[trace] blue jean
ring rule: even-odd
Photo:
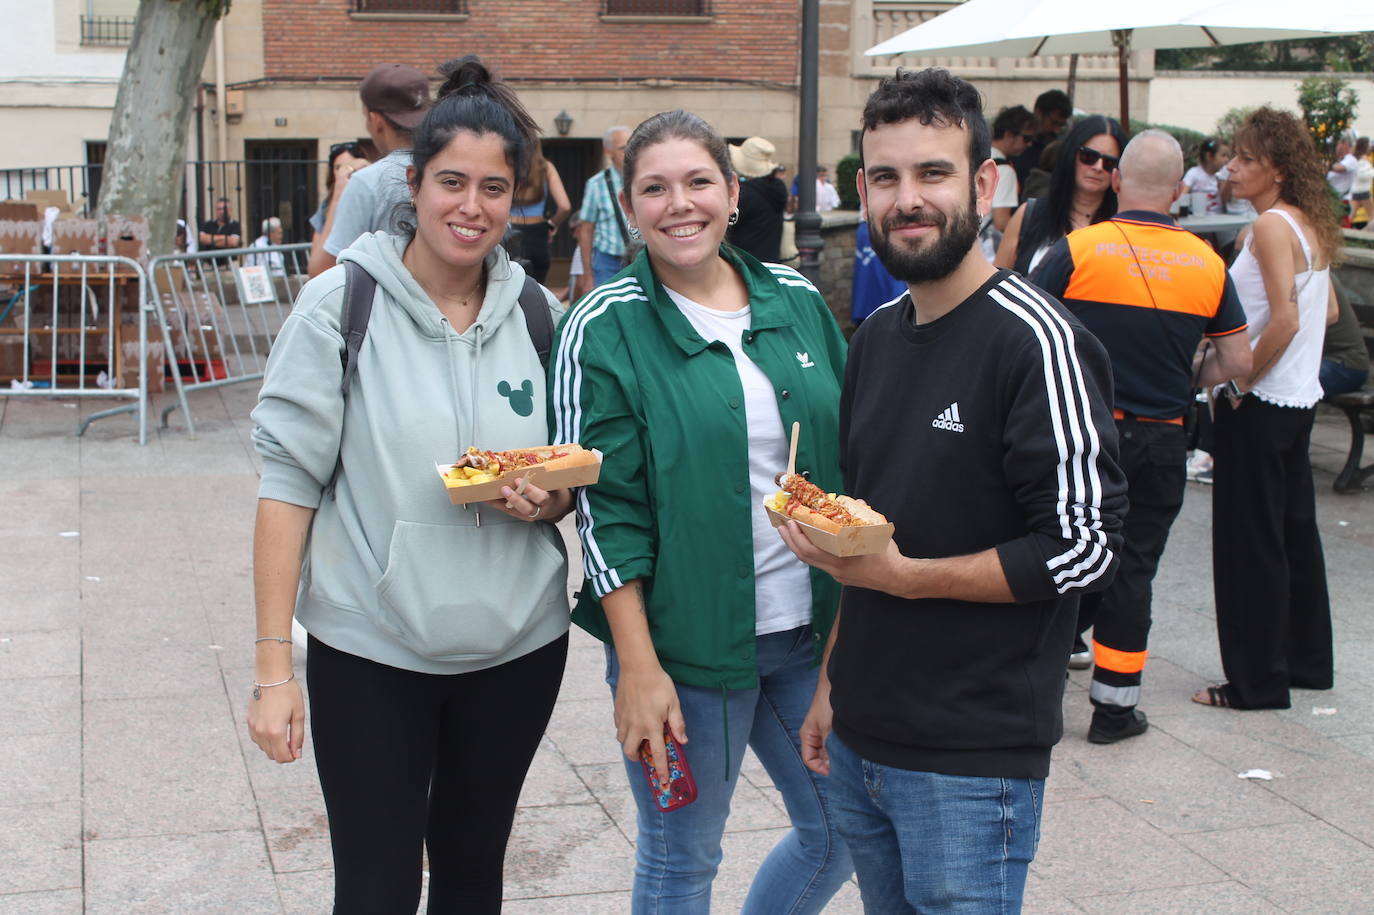
[[[952,776],[890,767],[863,760],[832,733],[827,742],[835,823],[851,852],[866,913],[948,912],[962,915],[1020,912],[1029,865],[1039,842],[1045,780]]]
[[[756,651],[760,683],[757,689],[724,691],[675,683],[689,739],[683,748],[698,788],[698,800],[666,814],[655,805],[640,762],[626,760],[625,769],[639,814],[632,913],[709,913],[712,882],[722,857],[721,842],[746,745],[752,747],[780,792],[794,828],[773,847],[754,879],[742,912],[747,913],[819,913],[853,872],[849,856],[832,825],[825,779],[814,774],[802,764],[798,735],[817,683],[812,630],[809,626],[758,637]],[[607,645],[607,681],[614,693],[619,671],[615,650]]]
[[[1359,390],[1367,379],[1369,372],[1350,368],[1330,359],[1322,359],[1319,368],[1319,380],[1325,396],[1332,396],[1343,393]]]
[[[607,282],[624,267],[619,255],[612,255],[594,247],[592,270],[595,285],[599,286]]]

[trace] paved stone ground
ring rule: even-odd
[[[192,442],[175,426],[139,448],[127,416],[101,421],[81,441],[71,435],[85,405],[0,399],[0,905],[0,913],[133,912],[320,912],[329,910],[331,875],[326,823],[308,744],[303,762],[283,767],[267,762],[246,736],[241,720],[253,665],[250,542],[257,474],[246,421],[255,391],[242,387],[192,395],[200,438]],[[1123,745],[1095,748],[1084,741],[1089,712],[1084,674],[1076,674],[1065,701],[1067,735],[1055,753],[1043,837],[1027,891],[1030,912],[1369,912],[1374,894],[1374,621],[1374,493],[1342,497],[1329,490],[1347,440],[1342,418],[1323,415],[1313,450],[1337,636],[1337,689],[1327,693],[1297,691],[1290,711],[1234,713],[1191,705],[1189,693],[1220,674],[1211,604],[1208,489],[1192,483],[1157,584],[1156,619],[1144,703],[1154,727]],[[576,632],[562,695],[518,812],[505,886],[510,912],[616,913],[628,909],[633,827],[596,643]],[[750,761],[725,841],[725,864],[716,884],[716,911],[738,912],[753,871],[786,825],[779,799],[757,761]],[[858,891],[851,882],[828,911],[859,912]],[[1273,771],[1273,781],[1245,781],[1236,775],[1254,767]]]

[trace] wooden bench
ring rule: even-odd
[[[1345,413],[1351,427],[1351,446],[1345,465],[1334,481],[1333,488],[1337,493],[1354,493],[1364,490],[1364,481],[1374,474],[1374,464],[1361,467],[1365,434],[1364,417],[1367,413],[1374,417],[1374,389],[1365,389],[1324,398],[1323,402],[1330,404]]]

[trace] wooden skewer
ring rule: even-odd
[[[789,477],[795,473],[795,463],[799,438],[800,422],[793,422],[791,430],[791,437],[787,473]]]

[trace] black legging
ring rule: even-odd
[[[529,261],[528,273],[537,283],[544,284],[551,262],[549,235],[549,226],[545,221],[533,224],[514,224],[513,228],[518,232],[521,240],[519,256]]]
[[[420,899],[422,847],[429,854],[429,912],[497,913],[501,908],[504,855],[522,783],[554,707],[566,659],[568,640],[566,634],[550,644],[497,667],[459,675],[432,675],[394,668],[333,649],[312,636],[309,641],[307,668],[314,750],[329,821],[334,862],[336,913],[414,913]]]

